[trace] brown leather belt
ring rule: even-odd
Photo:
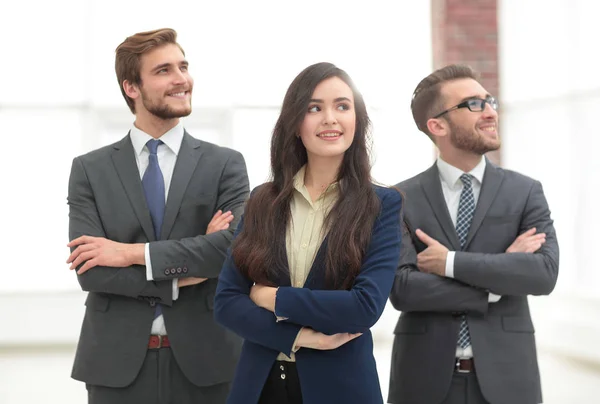
[[[472,358],[466,359],[457,358],[456,360],[455,367],[455,371],[459,373],[469,373],[474,372],[474,362]]]
[[[151,335],[149,339],[148,345],[148,349],[157,349],[166,347],[170,347],[170,343],[167,335]]]

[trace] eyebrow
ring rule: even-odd
[[[459,102],[461,103],[469,100],[476,99],[482,99],[480,96],[476,95],[472,96],[469,96],[464,98]],[[483,99],[488,98],[488,97],[492,97],[491,94],[487,93]]]
[[[162,69],[166,67],[169,67],[174,64],[172,63],[165,63],[155,66],[152,70],[152,71],[156,71]],[[178,65],[183,66],[188,66],[189,64],[189,62],[185,60],[182,61],[178,63]]]
[[[352,102],[349,98],[345,97],[339,97],[335,99],[334,98],[334,102],[341,102],[343,101]],[[321,99],[311,99],[310,102],[313,103],[323,103],[325,102]]]

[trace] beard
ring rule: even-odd
[[[165,103],[161,104],[153,101],[142,89],[141,92],[141,98],[145,109],[153,115],[161,119],[167,120],[177,118],[185,117],[191,114],[191,106],[185,107],[179,109],[175,109]]]
[[[468,130],[455,124],[450,120],[448,120],[451,132],[450,133],[450,143],[456,148],[460,150],[476,154],[483,155],[488,152],[496,150],[500,148],[501,142],[499,138],[494,140],[486,138],[479,133],[474,129]]]

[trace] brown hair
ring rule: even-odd
[[[290,222],[290,203],[294,192],[293,177],[307,161],[307,152],[301,140],[296,136],[307,112],[310,100],[317,85],[328,78],[337,77],[344,81],[353,91],[356,120],[354,140],[345,153],[337,176],[339,196],[327,217],[324,226],[328,229],[326,255],[326,277],[327,287],[333,289],[349,289],[360,270],[363,257],[369,244],[373,225],[381,207],[371,181],[369,151],[369,132],[370,122],[362,95],[357,90],[346,72],[329,63],[317,63],[306,68],[292,82],[285,96],[280,115],[273,130],[271,142],[271,181],[256,189],[249,199],[245,208],[243,229],[234,241],[232,253],[234,261],[243,274],[257,283],[275,285],[281,276],[289,276],[285,271],[287,261],[285,242],[286,229]]]
[[[140,59],[143,54],[159,47],[169,44],[174,44],[178,46],[185,55],[185,53],[179,44],[176,42],[177,34],[175,30],[168,28],[165,28],[156,30],[138,33],[128,37],[116,48],[115,69],[120,89],[132,113],[136,114],[134,100],[127,96],[123,87],[123,83],[126,79],[131,84],[141,85],[142,83],[140,72]]]
[[[468,65],[462,65],[455,64],[446,66],[435,71],[421,81],[414,90],[411,104],[411,108],[414,120],[419,130],[431,137],[427,127],[427,121],[438,113],[442,112],[444,101],[441,95],[441,87],[443,83],[454,80],[468,78],[478,80],[479,78],[476,72]]]

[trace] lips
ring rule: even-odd
[[[169,96],[178,98],[182,98],[186,96],[191,91],[187,90],[183,90],[181,91],[169,93],[166,95]]]
[[[323,131],[318,133],[317,136],[321,138],[335,138],[341,136],[342,136],[343,133],[341,131],[333,130],[326,130],[328,131]]]

